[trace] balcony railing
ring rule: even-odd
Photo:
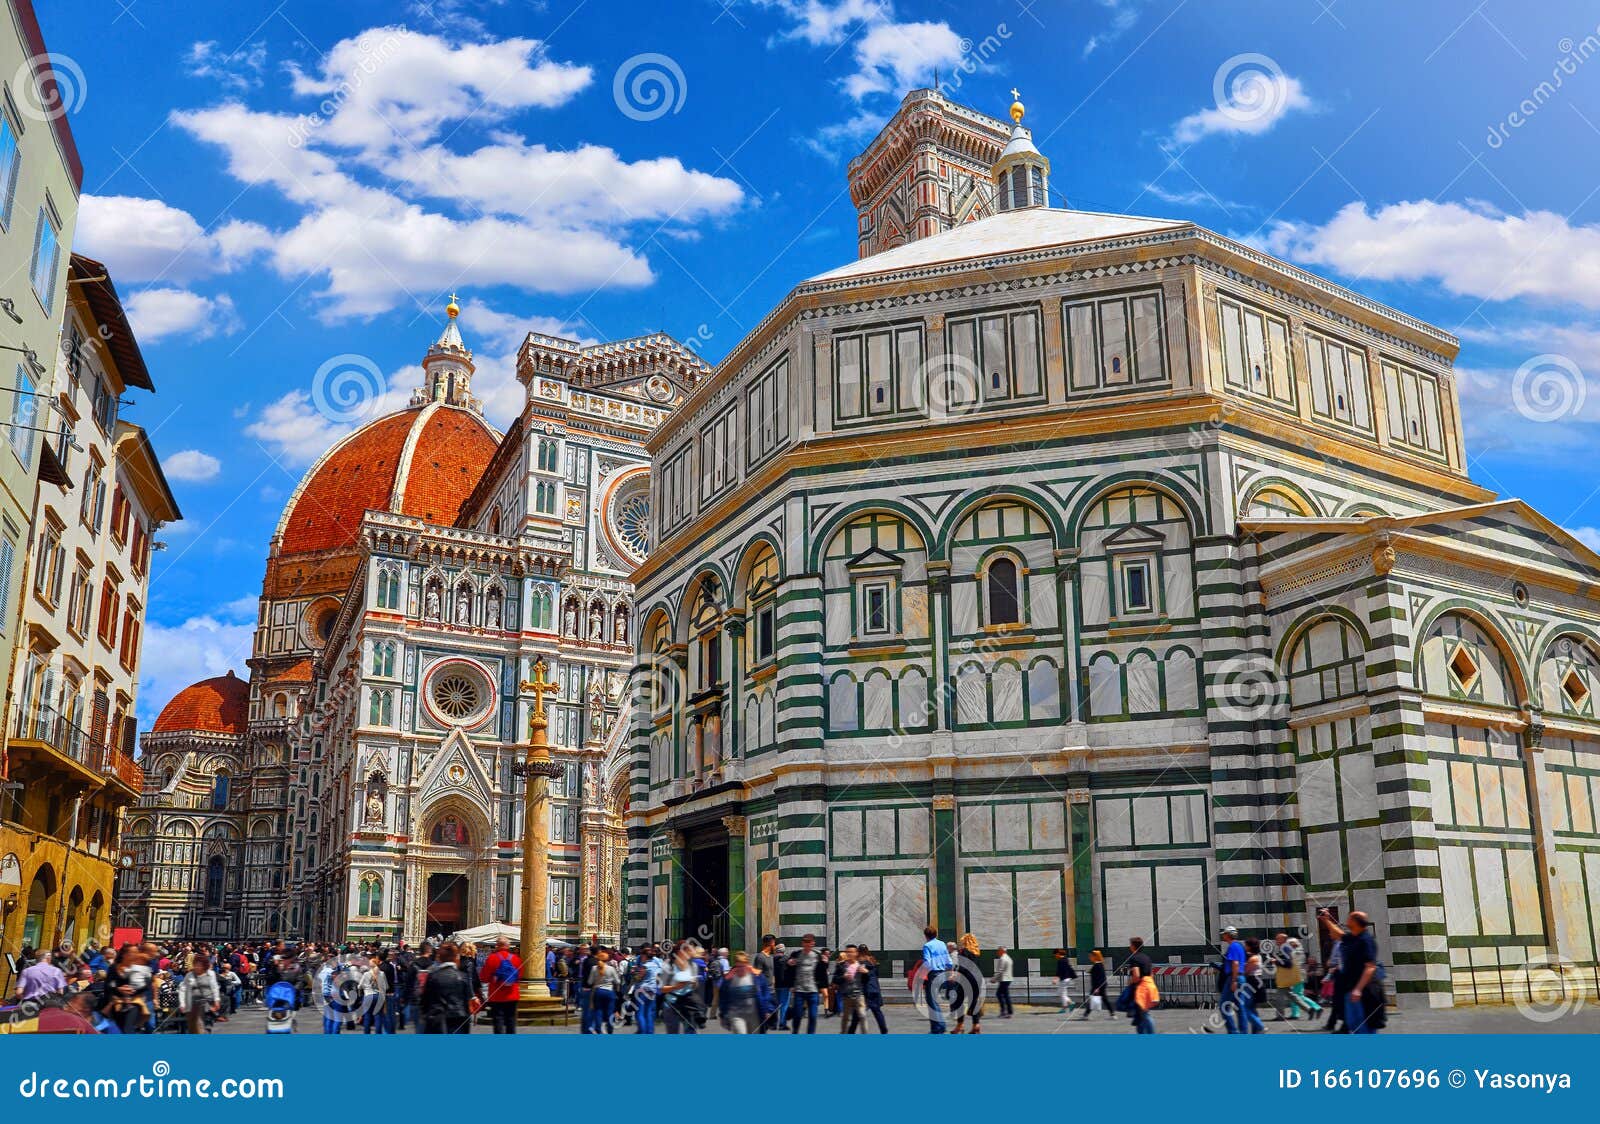
[[[126,754],[105,742],[93,742],[86,731],[53,707],[43,706],[24,707],[16,712],[12,733],[13,739],[40,742],[94,772],[116,779],[138,792],[143,788],[143,770]]]

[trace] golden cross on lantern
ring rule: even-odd
[[[535,698],[533,717],[541,719],[545,717],[544,694],[559,691],[559,685],[552,679],[548,678],[548,668],[545,660],[540,656],[533,667],[533,679],[522,683],[520,688],[525,691],[533,691]]]

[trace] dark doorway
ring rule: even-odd
[[[426,935],[430,938],[443,937],[470,926],[466,919],[468,900],[468,878],[463,875],[439,873],[428,876],[427,885]]]
[[[729,933],[728,900],[728,846],[725,839],[719,842],[691,846],[688,854],[686,883],[684,896],[685,912],[684,936],[692,937],[708,947],[724,946],[727,942]]]

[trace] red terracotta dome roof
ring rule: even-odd
[[[280,523],[278,556],[331,550],[354,544],[363,514],[368,510],[389,511],[450,525],[482,476],[499,445],[497,435],[478,414],[462,408],[434,403],[373,420],[338,443],[310,470]]]
[[[230,671],[226,675],[201,681],[182,690],[162,709],[152,728],[153,733],[191,731],[230,734],[243,734],[248,719],[249,685]]]

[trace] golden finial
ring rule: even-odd
[[[460,310],[456,296],[453,292],[446,309],[447,316],[453,319],[458,316]]]
[[[1011,91],[1014,100],[1009,111],[1014,123],[1020,124],[1025,112],[1025,108],[1023,104],[1020,100],[1020,92],[1014,87]]]

